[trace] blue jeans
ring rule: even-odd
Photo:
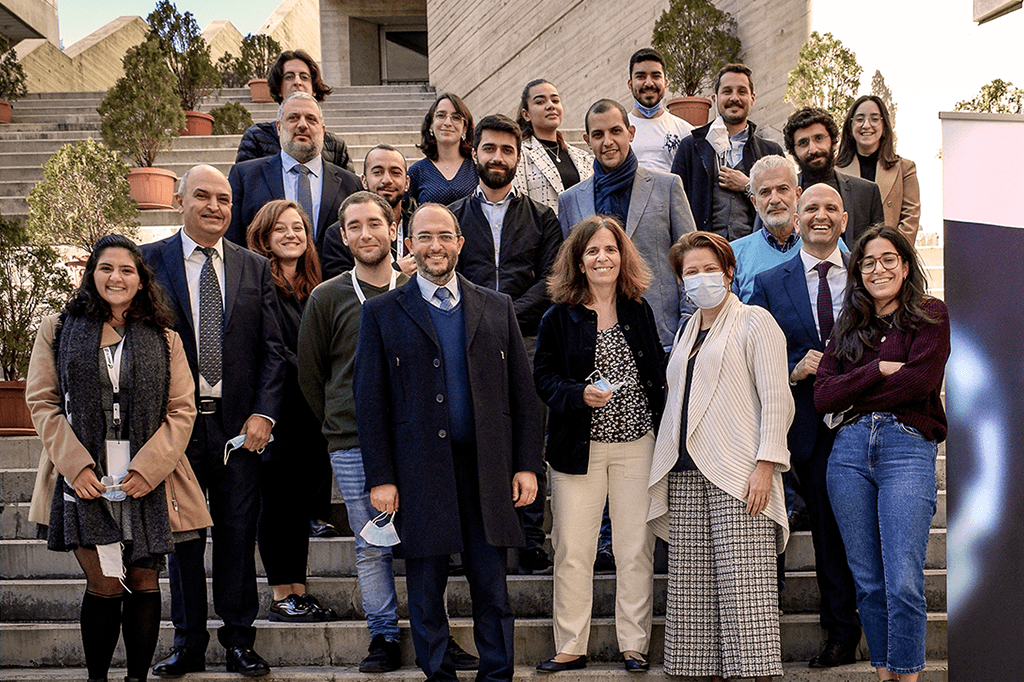
[[[829,460],[827,478],[829,496],[842,537],[857,591],[857,603],[873,666],[899,674],[916,673],[924,668],[927,616],[924,592],[924,564],[931,520],[936,508],[935,464],[938,446],[888,413],[871,413],[840,429]]]
[[[346,504],[349,523],[355,537],[356,569],[364,609],[367,615],[367,626],[372,636],[383,635],[386,640],[399,641],[399,633],[396,597],[391,548],[370,545],[359,534],[367,522],[380,513],[371,506],[369,493],[365,491],[365,476],[360,448],[332,452],[330,456],[331,464],[338,486]]]

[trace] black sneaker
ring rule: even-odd
[[[453,637],[449,636],[446,650],[446,654],[452,662],[455,670],[477,670],[479,667],[479,659],[461,648],[459,644],[455,641]]]
[[[545,552],[542,548],[537,547],[523,550],[519,553],[519,558],[520,572],[524,574],[547,574],[552,572],[553,564]]]
[[[614,556],[611,550],[607,548],[598,549],[594,566],[594,573],[614,573],[616,569]]]
[[[375,635],[371,640],[368,649],[368,656],[360,662],[359,671],[366,673],[381,673],[394,671],[401,667],[401,655],[399,643],[386,640],[383,635]]]

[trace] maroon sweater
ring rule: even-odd
[[[817,410],[823,413],[849,411],[851,415],[884,412],[892,413],[900,422],[921,432],[927,439],[942,442],[947,434],[946,418],[940,397],[945,365],[950,353],[950,327],[947,309],[943,302],[934,298],[926,298],[922,307],[938,319],[936,323],[924,325],[914,332],[904,332],[895,328],[887,329],[878,349],[866,349],[859,362],[850,364],[835,357],[832,344],[828,345],[819,366],[814,386],[814,400]],[[883,360],[906,363],[889,377],[881,374],[878,362]]]

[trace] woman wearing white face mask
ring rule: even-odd
[[[716,234],[699,231],[686,234],[670,249],[669,258],[691,302],[700,307],[677,336],[667,370],[668,394],[652,463],[649,492],[652,499],[648,522],[653,532],[670,543],[664,663],[667,674],[723,678],[754,677],[761,681],[782,673],[775,560],[789,539],[781,476],[789,467],[787,435],[794,413],[784,335],[768,311],[741,303],[731,290],[736,260],[728,241]]]

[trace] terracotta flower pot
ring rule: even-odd
[[[28,407],[25,401],[25,393],[26,381],[1,381],[0,386],[0,436],[23,436],[32,435],[36,433],[33,427]]]
[[[213,121],[213,117],[207,114],[195,111],[185,111],[186,121],[186,127],[182,132],[183,135],[189,136],[212,135]]]
[[[699,97],[680,97],[671,99],[667,103],[669,112],[696,127],[703,126],[709,122],[709,114],[712,103],[710,99]]]
[[[270,91],[267,79],[263,78],[256,78],[248,81],[248,86],[250,90],[251,100],[254,103],[268,103],[273,102]]]
[[[12,106],[11,102],[4,100],[0,100],[0,124],[9,124],[12,120]]]
[[[165,169],[149,167],[136,167],[129,170],[128,179],[130,186],[130,195],[139,204],[139,208],[145,210],[173,208],[174,185],[177,179],[175,173]]]

